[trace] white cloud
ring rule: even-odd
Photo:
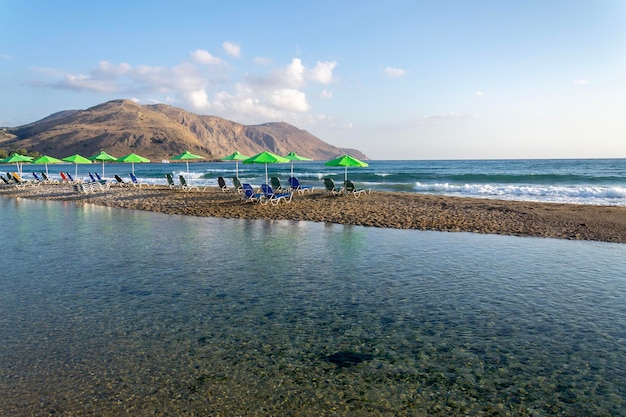
[[[386,67],[383,72],[388,76],[392,78],[398,78],[406,75],[407,71],[403,69],[390,67]]]
[[[475,95],[481,97],[479,96],[483,96],[486,94],[483,91],[479,90],[478,89],[475,93]]]
[[[241,56],[241,46],[238,44],[226,41],[222,45],[222,46],[224,50],[227,54],[236,58],[240,58]]]
[[[588,80],[582,79],[577,79],[579,80],[574,80],[574,84],[577,85],[587,85],[589,84]]]
[[[9,54],[1,54],[0,56],[2,59],[9,60],[13,59],[13,56]]]
[[[333,70],[336,65],[336,62],[323,62],[317,61],[316,66],[312,69],[308,71],[308,78],[314,81],[324,84],[329,84],[332,80],[332,74]]]
[[[325,99],[329,99],[333,97],[333,95],[332,91],[324,90],[320,93],[320,98]]]
[[[255,57],[254,59],[253,57],[253,62],[259,65],[264,66],[268,66],[272,65],[272,60],[271,58],[263,57]]]
[[[126,63],[115,64],[104,60],[98,63],[96,67],[85,73],[71,73],[56,69],[44,68],[36,69],[42,78],[31,85],[59,89],[114,94],[120,97],[129,97],[142,102],[164,102],[203,114],[211,114],[244,123],[258,123],[270,120],[286,120],[303,123],[327,122],[327,116],[313,113],[307,97],[312,84],[331,84],[336,63],[328,61],[317,61],[314,67],[308,68],[300,58],[294,58],[287,64],[281,67],[253,67],[257,73],[247,73],[228,66],[208,51],[199,49],[190,53],[190,58],[174,66],[163,66],[133,65]],[[332,99],[332,91],[324,89],[318,96],[325,99]],[[270,60],[263,60],[263,64],[271,64]]]
[[[204,64],[213,65],[221,65],[222,63],[221,59],[212,55],[208,51],[201,49],[197,49],[191,53],[192,59],[196,62]]]
[[[309,106],[306,100],[306,95],[301,91],[293,89],[274,90],[269,97],[269,100],[272,105],[279,109],[300,112],[305,112],[309,110]]]
[[[473,119],[479,117],[478,114],[463,113],[459,113],[455,111],[451,111],[443,113],[424,116],[418,118],[418,122],[429,123],[433,123],[438,124],[450,120],[460,120]]]

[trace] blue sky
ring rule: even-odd
[[[215,115],[247,125],[280,120],[307,130],[332,145],[360,149],[372,159],[569,158],[626,157],[626,2],[622,0],[367,1],[158,1],[115,2],[0,0],[0,126],[16,126],[34,121],[64,109],[83,109],[117,98],[133,99],[141,104],[164,103],[200,114]]]

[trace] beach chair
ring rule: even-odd
[[[191,185],[188,184],[184,177],[185,176],[179,175],[180,187],[185,191],[190,191],[193,189],[200,191],[199,187]]]
[[[35,182],[36,184],[40,184],[43,183],[43,180],[39,177],[37,173],[33,172],[32,173],[33,178],[34,176]]]
[[[141,188],[144,184],[138,181],[137,177],[131,172],[129,175],[131,179],[131,185]]]
[[[351,180],[347,180],[345,181],[344,182],[344,187],[346,194],[350,194],[354,195],[355,198],[357,198],[363,194],[369,194],[371,190],[357,188]]]
[[[270,184],[273,189],[277,192],[281,192],[283,191],[280,180],[278,177],[271,177],[270,180]]]
[[[69,183],[70,181],[69,179],[65,173],[61,171],[60,173],[59,171],[59,176],[61,177],[61,181],[64,183]]]
[[[247,183],[243,183],[242,186],[242,200],[245,202],[252,202],[254,203],[259,202],[264,198],[263,194],[259,193],[255,193],[255,192],[251,185]]]
[[[298,192],[299,194],[303,194],[308,191],[309,193],[312,192],[312,191],[314,187],[309,185],[302,185],[296,177],[289,177],[288,181],[293,192]]]
[[[238,177],[233,177],[232,180],[234,189],[239,193],[242,193],[243,190],[242,185]]]
[[[130,184],[124,181],[119,175],[115,174],[114,177],[116,180],[118,185],[121,186],[126,186],[124,187],[130,186]]]
[[[51,180],[45,172],[41,172],[40,174],[42,178],[43,183],[48,183],[48,184],[52,183],[56,183],[59,181],[53,180]]]
[[[225,192],[229,191],[228,187],[227,187],[225,179],[222,176],[218,176],[217,180],[219,189],[223,192]]]
[[[324,178],[324,182],[326,190],[326,191],[334,196],[342,194],[343,190],[341,188],[337,188],[334,183],[334,181],[330,178]]]
[[[70,183],[82,183],[83,181],[79,179],[74,179],[69,172],[65,172],[65,175]]]
[[[166,174],[167,186],[170,188],[178,188],[180,187],[176,185],[173,178],[173,175],[169,173]]]
[[[293,194],[291,193],[278,193],[273,189],[271,185],[267,184],[262,184],[261,187],[262,193],[264,197],[261,202],[266,204],[268,203],[272,203],[272,205],[278,205],[282,201],[287,202],[291,202]]]
[[[5,185],[10,185],[10,183],[4,176],[0,175],[0,178]]]
[[[32,184],[31,182],[23,180],[18,173],[13,172],[11,173],[7,173],[13,181],[14,185],[18,188],[27,186]]]

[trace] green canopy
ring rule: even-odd
[[[75,165],[75,177],[78,177],[77,170],[78,164],[90,164],[93,162],[92,161],[78,154],[75,154],[62,159],[62,161],[74,163]]]
[[[186,162],[187,174],[187,179],[190,180],[189,171],[189,163],[188,165],[189,160],[198,159],[204,159],[204,157],[203,156],[195,155],[188,151],[184,151],[184,152],[178,155],[171,158],[169,159],[176,160],[183,160]]]
[[[236,151],[231,154],[227,156],[220,158],[220,160],[226,161],[230,161],[234,160],[236,163],[236,176],[238,179],[238,162],[241,161],[248,159],[249,157],[240,153],[239,151]]]
[[[341,166],[345,167],[345,180],[347,180],[347,171],[348,167],[367,167],[368,164],[355,158],[347,154],[342,156],[335,159],[329,161],[324,164],[327,166]]]
[[[20,153],[15,153],[7,158],[6,158],[1,161],[3,163],[15,163],[17,167],[18,172],[20,176],[22,175],[22,171],[21,167],[23,162],[30,162],[34,159],[32,157],[19,154]]]
[[[131,163],[131,171],[134,176],[134,163],[146,163],[150,162],[150,160],[137,154],[132,153],[127,155],[126,155],[117,159],[117,162],[120,162]]]
[[[265,164],[265,170],[266,184],[269,184],[268,175],[267,165],[271,163],[285,163],[289,162],[289,160],[281,156],[272,153],[268,151],[265,151],[247,159],[243,160],[243,163],[248,164],[256,163],[259,164]]]
[[[110,161],[115,161],[118,159],[104,151],[99,151],[101,152],[88,158],[92,161],[95,161],[102,162],[102,177],[104,177],[104,163],[107,161],[112,162]]]
[[[312,159],[310,158],[304,157],[299,155],[294,152],[290,152],[289,154],[285,155],[285,158],[291,161],[291,177],[293,177],[293,171],[294,161],[312,161]]]
[[[60,163],[64,161],[61,161],[61,160],[51,156],[45,155],[43,155],[31,162],[34,164],[44,164],[45,166],[46,172],[46,176],[48,176],[48,164]]]

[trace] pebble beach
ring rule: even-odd
[[[321,222],[371,227],[476,233],[626,243],[626,207],[508,201],[493,199],[468,198],[396,192],[374,191],[356,198],[351,195],[333,196],[321,189],[303,195],[295,194],[291,202],[282,202],[278,205],[243,202],[240,194],[232,190],[224,192],[216,187],[211,187],[189,190],[174,189],[164,186],[113,186],[96,190],[91,193],[77,193],[71,184],[42,184],[35,186],[18,187],[8,186],[0,187],[0,195],[15,198],[70,201],[79,204],[89,204],[128,209],[150,211],[176,215],[250,219],[266,219]]]

